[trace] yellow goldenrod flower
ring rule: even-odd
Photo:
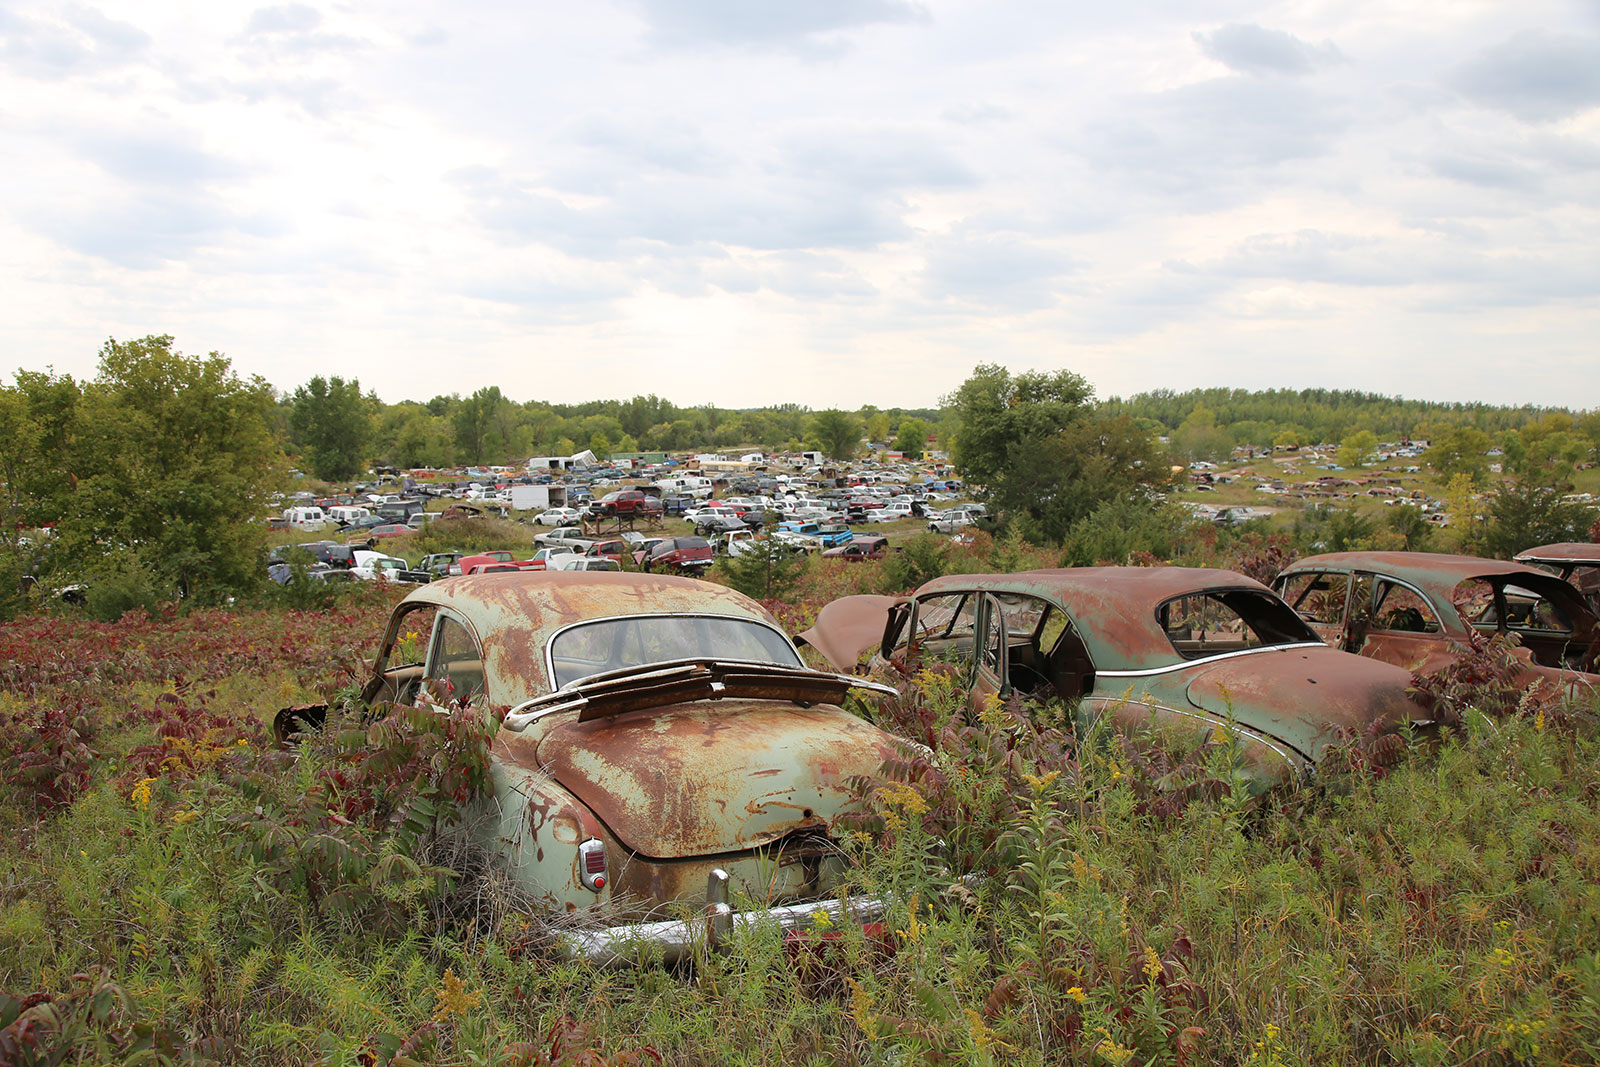
[[[1145,951],[1145,959],[1142,969],[1146,976],[1152,981],[1161,975],[1163,968],[1161,957],[1154,947],[1147,945]]]
[[[480,1004],[483,996],[481,992],[467,993],[462,982],[453,975],[453,971],[447,968],[442,978],[440,986],[435,992],[436,1006],[433,1016],[434,1022],[442,1022],[453,1016],[463,1015]]]
[[[130,795],[130,799],[141,809],[148,807],[151,799],[151,784],[159,779],[152,777],[147,777],[140,780]]]
[[[1087,996],[1082,987],[1075,986],[1070,988],[1066,992],[1066,996],[1081,1005],[1087,1002]]]

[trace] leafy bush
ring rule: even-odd
[[[950,573],[955,554],[950,539],[931,533],[919,533],[910,538],[888,554],[882,562],[881,591],[887,594],[907,592],[934,578]]]

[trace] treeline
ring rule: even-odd
[[[1212,388],[1183,391],[1158,390],[1103,402],[1103,411],[1128,415],[1169,438],[1171,450],[1181,458],[1213,460],[1227,456],[1237,445],[1258,448],[1342,443],[1370,435],[1377,441],[1424,440],[1434,442],[1463,430],[1481,452],[1505,442],[1515,451],[1519,440],[1546,441],[1556,434],[1563,450],[1593,451],[1600,446],[1600,412],[1574,412],[1569,409],[1421,401],[1364,392],[1320,389],[1247,391],[1242,389]]]
[[[440,395],[429,400],[387,404],[361,391],[358,379],[316,378],[280,398],[280,421],[287,449],[307,472],[331,481],[351,477],[374,462],[401,468],[517,463],[536,455],[568,455],[587,449],[601,457],[626,452],[712,450],[749,446],[769,450],[816,449],[841,460],[857,453],[863,440],[884,443],[907,452],[922,453],[929,436],[949,432],[937,410],[863,407],[854,411],[835,409],[816,412],[792,403],[747,410],[732,410],[710,405],[684,407],[655,395],[567,404],[509,398],[496,386],[482,387],[468,396]]]

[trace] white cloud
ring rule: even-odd
[[[21,163],[0,171],[0,289],[11,295],[4,340],[16,363],[90,373],[104,337],[173,332],[187,350],[221,349],[285,389],[333,366],[392,399],[443,378],[462,393],[493,381],[511,395],[574,398],[651,389],[682,401],[931,404],[983,360],[1086,372],[1102,393],[1204,384],[1334,386],[1600,405],[1592,338],[1599,334],[1600,70],[1594,26],[1570,2],[1264,5],[1258,0],[1153,0],[1136,8],[963,0],[606,0],[588,5],[398,0],[380,10],[316,0],[240,8],[160,1],[100,9],[48,0],[0,0],[0,156]],[[1513,339],[1520,373],[1507,384],[1502,355]]]

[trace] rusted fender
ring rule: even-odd
[[[1280,739],[1316,761],[1328,745],[1344,739],[1369,737],[1398,730],[1404,722],[1426,722],[1432,715],[1405,695],[1411,675],[1403,668],[1325,648],[1309,647],[1262,656],[1225,660],[1196,676],[1186,688],[1190,704],[1217,717],[1234,717],[1239,723]]]
[[[854,670],[862,654],[881,643],[890,610],[902,598],[877,595],[855,595],[834,600],[821,608],[812,627],[794,637],[797,643],[810,645],[823,655],[838,671],[848,672]]]

